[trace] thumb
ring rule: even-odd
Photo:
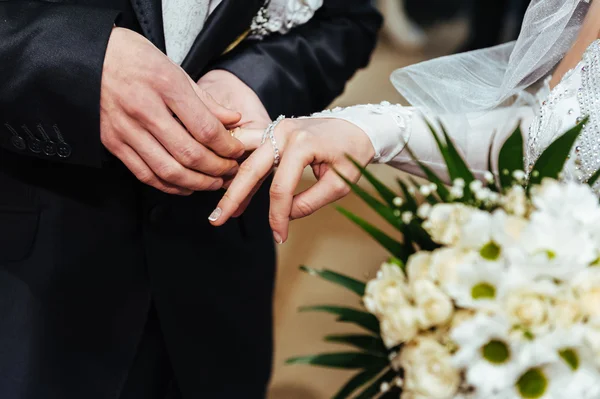
[[[188,75],[188,79],[198,97],[201,99],[209,111],[225,126],[234,125],[240,121],[242,117],[240,113],[227,108],[216,101],[209,93],[201,89]]]

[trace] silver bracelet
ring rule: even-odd
[[[261,145],[265,143],[268,137],[273,147],[274,153],[274,165],[277,166],[280,161],[280,155],[276,140],[274,135],[275,129],[279,123],[285,119],[285,115],[281,115],[266,128],[262,138]]]

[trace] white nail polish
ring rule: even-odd
[[[208,219],[209,219],[209,221],[213,222],[217,221],[222,214],[222,209],[218,207],[211,213],[211,214]]]

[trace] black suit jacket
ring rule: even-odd
[[[268,221],[268,195],[263,189],[243,217],[214,230],[205,220],[219,199],[220,193],[200,193],[184,198],[169,196],[142,185],[102,148],[99,137],[99,100],[103,58],[112,27],[124,10],[113,6],[118,0],[84,0],[60,1],[0,0],[0,399],[99,399],[118,398],[140,341],[151,300],[155,305],[171,362],[184,398],[257,398],[264,394],[269,377],[271,361],[271,305],[274,277],[274,249]],[[283,36],[274,35],[261,41],[246,41],[225,56],[220,54],[247,29],[263,0],[225,0],[210,17],[182,66],[195,79],[214,67],[232,71],[255,90],[271,114],[301,115],[321,109],[341,92],[347,79],[359,68],[367,64],[381,20],[369,0],[328,0],[312,21]],[[159,49],[165,49],[159,0],[130,0],[140,29]]]

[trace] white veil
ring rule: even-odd
[[[534,98],[524,90],[549,74],[560,61],[573,44],[589,8],[588,0],[532,0],[527,10],[519,37],[516,41],[491,48],[438,58],[397,70],[392,75],[392,83],[411,105],[420,108],[425,114],[436,115],[450,128],[464,128],[466,120],[465,115],[488,111],[501,106],[518,97],[533,105]],[[458,129],[464,135],[469,129]],[[457,129],[452,134],[457,135]]]

